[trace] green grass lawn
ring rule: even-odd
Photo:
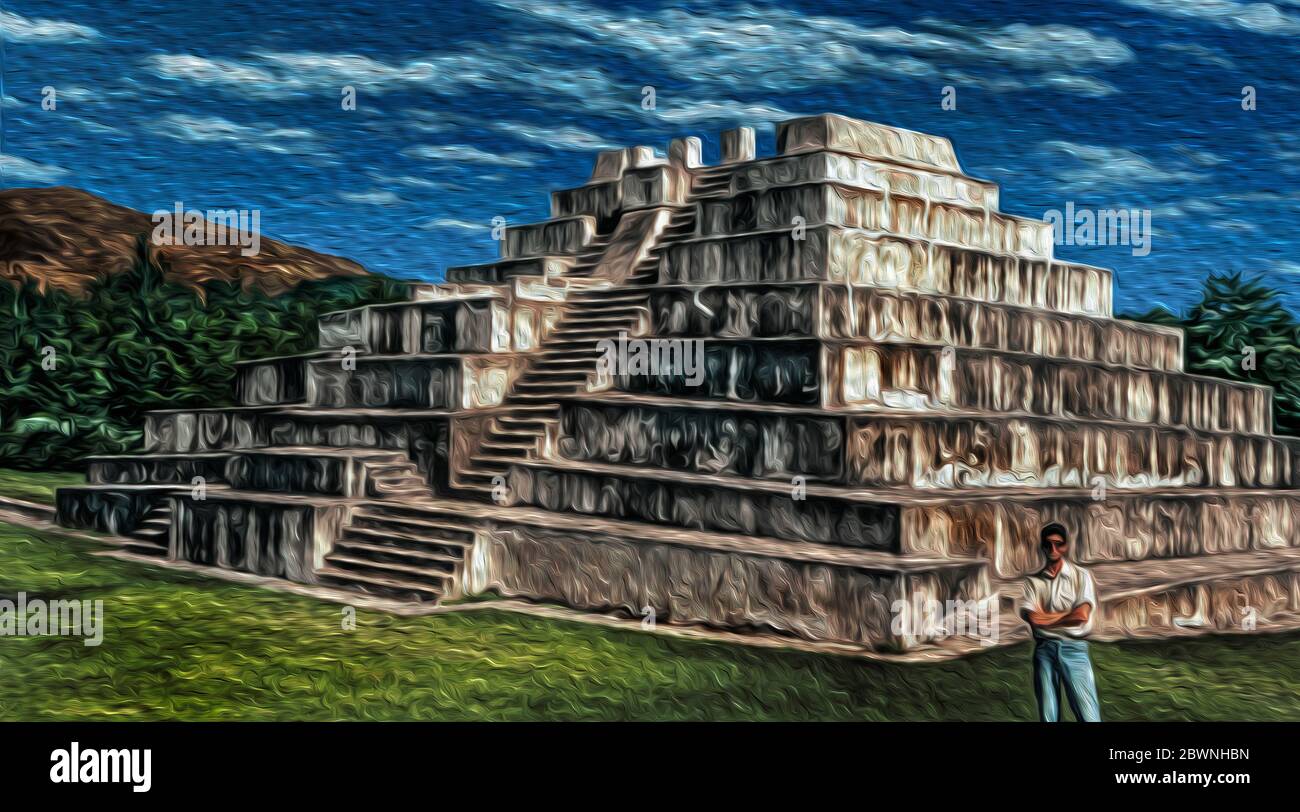
[[[85,484],[85,477],[82,473],[62,472],[37,472],[0,468],[0,495],[31,502],[46,504],[53,504],[55,500],[55,489],[65,486]]]
[[[91,556],[92,542],[0,524],[0,597],[103,599],[105,618],[104,644],[87,648],[78,637],[0,637],[0,720],[91,719],[331,720],[344,719],[506,720],[639,719],[1015,720],[1034,717],[1027,644],[942,664],[898,665],[691,641],[482,610],[465,614],[405,619],[360,610],[355,631],[345,631],[339,605]],[[1300,635],[1260,636],[1161,643],[1096,644],[1094,650],[1104,714],[1109,719],[1300,719]]]

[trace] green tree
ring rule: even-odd
[[[1201,299],[1183,318],[1161,308],[1131,317],[1136,320],[1179,327],[1185,331],[1186,368],[1190,372],[1273,387],[1275,425],[1280,433],[1300,434],[1300,323],[1283,304],[1277,292],[1258,280],[1244,279],[1240,273],[1209,276],[1206,280]]]
[[[154,409],[232,405],[237,360],[302,352],[315,347],[317,317],[324,312],[403,298],[404,285],[382,276],[342,277],[307,282],[276,298],[224,282],[211,282],[199,288],[177,284],[150,262],[146,244],[142,239],[133,270],[97,281],[83,296],[38,291],[32,284],[0,284],[0,466],[31,469],[73,467],[84,455],[125,453],[139,447],[144,412]]]

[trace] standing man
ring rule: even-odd
[[[1034,661],[1035,687],[1041,721],[1054,722],[1060,719],[1059,685],[1063,683],[1068,700],[1077,720],[1100,722],[1100,710],[1086,637],[1092,629],[1096,605],[1095,584],[1089,571],[1068,561],[1068,540],[1066,528],[1055,522],[1042,528],[1040,538],[1047,565],[1041,571],[1025,579],[1020,614],[1031,626],[1035,642]]]

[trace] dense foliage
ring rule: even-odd
[[[32,285],[0,284],[0,466],[29,469],[68,468],[85,455],[123,453],[139,447],[144,412],[153,409],[230,405],[234,390],[234,363],[239,360],[311,350],[316,340],[316,316],[330,311],[401,297],[402,285],[384,277],[337,277],[304,283],[277,298],[224,282],[210,282],[199,288],[170,282],[142,253],[133,271],[101,279],[83,296],[37,289]]]
[[[1185,330],[1186,370],[1190,372],[1274,387],[1275,426],[1278,433],[1300,435],[1300,322],[1282,303],[1276,291],[1256,280],[1243,279],[1240,273],[1211,275],[1205,282],[1201,301],[1182,318],[1160,307],[1132,318],[1137,320],[1179,327]]]

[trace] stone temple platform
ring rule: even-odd
[[[721,163],[702,166],[698,138],[675,139],[665,159],[646,146],[601,153],[588,183],[551,194],[551,219],[507,229],[496,262],[450,269],[444,284],[413,286],[410,301],[333,313],[320,320],[318,352],[242,363],[235,407],[152,412],[141,454],[91,459],[87,485],[58,492],[60,522],[127,536],[138,552],[415,601],[438,601],[488,593],[718,629],[903,652],[940,645],[944,630],[896,625],[899,601],[994,606],[1039,565],[1038,528],[1055,520],[1071,530],[1076,558],[1097,569],[1103,635],[1157,635],[1287,628],[1300,610],[1300,441],[1273,435],[1269,389],[1185,373],[1180,331],[1113,319],[1111,271],[1054,258],[1051,225],[999,212],[997,186],[964,174],[948,140],[826,114],[781,123],[776,156],[756,157],[752,129],[724,132]],[[652,364],[608,363],[638,340],[679,353]]]

